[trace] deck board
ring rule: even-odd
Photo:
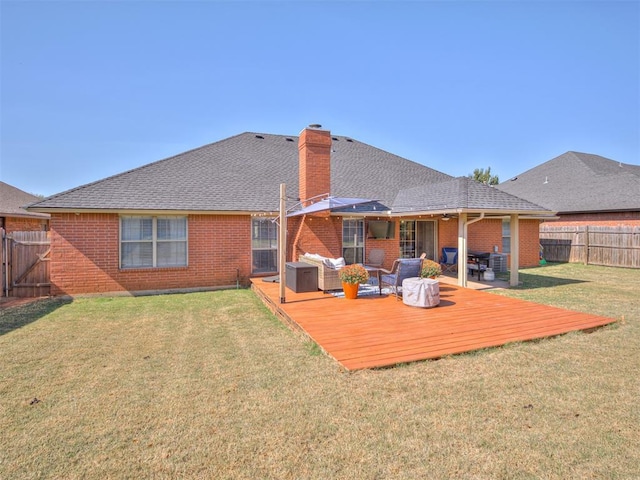
[[[572,331],[593,329],[614,322],[614,319],[539,304],[446,284],[440,286],[441,303],[438,307],[425,309],[408,306],[393,296],[371,296],[348,300],[319,292],[296,294],[287,288],[285,304],[279,304],[279,284],[252,279],[252,287],[270,309],[292,327],[302,331],[312,339],[328,354],[347,370],[381,367],[402,363],[436,358],[514,342],[525,341],[560,335]]]

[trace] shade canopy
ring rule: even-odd
[[[330,210],[348,207],[361,204],[372,202],[376,200],[361,198],[333,197],[328,197],[312,204],[287,214],[287,217],[291,217],[314,213]]]

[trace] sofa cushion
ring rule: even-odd
[[[328,258],[324,258],[323,262],[327,267],[335,270],[339,269],[345,266],[347,264],[346,263],[343,257],[341,257],[336,259]]]

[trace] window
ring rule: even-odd
[[[343,246],[343,256],[347,264],[359,263],[363,263],[364,259],[364,220],[343,220],[343,238],[342,242]]]
[[[502,253],[510,253],[511,238],[510,219],[502,219]]]
[[[416,222],[412,220],[402,221],[400,224],[400,258],[415,258],[416,256],[415,246],[416,232]]]
[[[278,246],[277,235],[278,229],[276,223],[269,219],[252,219],[252,269],[253,273],[262,273],[277,272],[277,258]]]
[[[187,217],[172,217],[130,216],[121,218],[120,226],[120,265],[122,269],[131,268],[176,267],[187,265]]]

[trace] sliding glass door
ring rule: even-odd
[[[400,221],[400,241],[399,245],[401,258],[415,258],[421,256],[424,252],[427,258],[434,260],[437,259],[436,244],[436,221],[406,220]]]

